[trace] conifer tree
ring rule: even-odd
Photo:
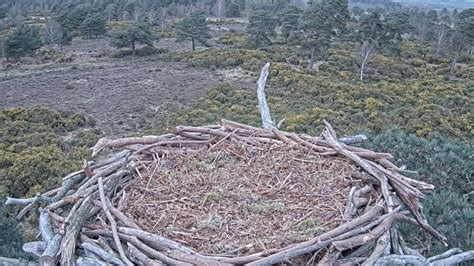
[[[36,50],[40,48],[42,44],[39,31],[37,27],[23,24],[18,27],[12,32],[8,35],[5,41],[5,52],[7,57],[7,61],[10,57],[13,57],[15,61],[19,61],[20,57],[33,54]]]
[[[136,51],[136,44],[142,44],[150,46],[153,46],[153,42],[156,38],[152,34],[149,26],[144,23],[140,22],[134,22],[134,23],[126,25],[111,31],[109,34],[110,40],[111,45],[119,48],[126,47],[130,47],[132,50],[132,54],[135,55]]]
[[[271,13],[263,11],[258,11],[249,18],[249,23],[246,30],[249,36],[249,40],[251,45],[256,48],[263,46],[272,44],[271,38],[276,36],[275,28],[277,25],[277,21]]]
[[[310,51],[310,61],[309,68],[312,69],[316,58],[316,54],[323,56],[329,47],[332,37],[340,35],[346,31],[346,22],[350,19],[347,0],[322,0],[318,1],[312,1],[310,6],[303,14],[300,20],[299,27],[299,37],[300,43]]]
[[[105,22],[100,16],[100,14],[94,14],[90,13],[84,20],[79,27],[79,30],[83,36],[87,36],[85,37],[90,38],[93,36],[97,37],[98,35],[102,35],[106,33]]]
[[[210,38],[209,30],[204,13],[200,12],[194,12],[185,17],[178,23],[176,31],[177,35],[177,41],[187,41],[191,40],[192,44],[192,50],[195,51],[196,41],[205,46],[209,46],[208,41]]]

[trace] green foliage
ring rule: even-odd
[[[41,61],[44,62],[48,62],[67,63],[72,62],[75,58],[73,54],[69,54],[55,49],[44,47],[43,47],[39,49],[38,53]]]
[[[100,14],[93,14],[91,13],[83,20],[79,27],[79,30],[83,36],[87,36],[85,37],[90,38],[93,36],[97,37],[98,35],[102,35],[106,33],[105,20],[101,18]]]
[[[226,3],[226,8],[225,13],[226,17],[240,17],[241,15],[240,9],[241,7],[238,3],[230,2],[228,3]]]
[[[363,41],[368,41],[369,43],[373,43],[378,47],[388,46],[393,42],[397,43],[401,43],[401,32],[397,26],[390,21],[382,20],[381,15],[377,13],[373,13],[366,16],[364,16],[360,23],[359,28],[359,38]]]
[[[386,57],[376,58],[381,66],[387,66],[379,75],[392,77],[366,84],[354,81],[350,69],[344,70],[345,64],[332,65],[316,74],[297,70],[285,64],[274,63],[271,67],[267,91],[270,108],[275,119],[286,119],[283,125],[283,130],[302,132],[319,135],[322,129],[322,119],[327,119],[337,126],[340,134],[353,134],[363,130],[379,134],[388,127],[386,120],[390,122],[390,126],[398,126],[408,132],[423,136],[437,131],[444,135],[461,139],[469,139],[474,136],[473,91],[463,81],[447,81],[432,73],[423,74],[423,80],[417,79],[400,81],[405,67],[413,69],[402,64],[399,75],[390,74],[395,64]],[[192,123],[197,119],[201,124],[216,123],[219,118],[236,119],[241,122],[259,125],[259,119],[255,90],[235,88],[221,86],[207,93],[189,113],[181,111],[176,114],[180,123]],[[267,53],[253,50],[221,49],[196,53],[187,62],[195,66],[209,66],[214,65],[218,68],[240,66],[247,69],[246,58],[259,58],[259,61],[252,64],[254,70],[258,70],[264,62],[270,60]],[[340,57],[347,58],[341,51],[335,50],[334,54],[342,53]],[[174,118],[170,118],[172,125]]]
[[[286,42],[290,42],[292,38],[294,33],[298,30],[298,20],[300,19],[302,12],[302,10],[295,6],[290,6],[288,9],[283,12],[281,18],[280,17],[281,30],[282,34],[285,39]]]
[[[267,54],[258,50],[240,49],[215,49],[197,52],[193,52],[190,56],[188,60],[188,64],[192,66],[196,66],[214,68],[221,68],[243,66],[241,67],[247,70],[257,70],[264,62],[267,58]]]
[[[156,38],[156,36],[153,36],[151,32],[150,27],[144,23],[140,22],[133,22],[128,24],[122,25],[116,28],[109,32],[110,43],[111,45],[119,48],[126,47],[130,47],[132,50],[132,54],[135,55],[136,45],[141,44],[151,46],[153,46],[153,42]]]
[[[87,18],[90,13],[96,13],[90,6],[73,4],[74,3],[69,3],[56,10],[56,19],[61,25],[64,29],[64,31],[72,35],[75,31],[79,29],[83,21]]]
[[[191,40],[192,46],[193,51],[195,51],[195,42],[199,42],[201,44],[205,46],[209,46],[208,41],[210,38],[209,29],[206,20],[205,14],[201,12],[193,12],[188,16],[184,17],[177,25],[176,31],[177,35],[177,41],[187,41]]]
[[[467,42],[472,46],[474,45],[474,8],[469,8],[471,9],[466,9],[462,11],[459,15],[459,28],[465,37]]]
[[[250,16],[246,31],[249,36],[249,42],[251,46],[255,48],[270,45],[272,42],[271,38],[276,36],[275,28],[277,24],[276,18],[269,12],[259,11],[254,14]]]
[[[63,114],[41,107],[31,109],[15,108],[4,109],[0,114],[0,197],[8,196],[21,197],[49,189],[57,185],[61,177],[79,167],[82,159],[87,158],[90,154],[89,148],[97,139],[100,132],[90,130],[78,132],[81,128],[94,126],[94,122],[79,114]],[[64,134],[72,135],[72,137],[61,136]],[[77,139],[73,138],[77,134]]]
[[[247,45],[248,43],[248,39],[246,34],[242,33],[234,32],[230,31],[225,33],[221,36],[219,38],[218,43],[226,45],[230,45],[237,48],[241,48]]]
[[[321,58],[325,57],[327,49],[330,47],[331,38],[337,36],[346,31],[346,24],[349,18],[348,5],[347,0],[337,0],[335,1],[324,0],[320,1],[313,1],[308,9],[307,8],[300,19],[298,29],[300,29],[296,38],[300,44],[307,48],[310,52],[310,61],[309,68],[312,69],[317,55]]]
[[[15,219],[8,214],[3,199],[0,202],[0,256],[4,257],[15,258],[20,258],[24,256],[22,250],[23,238],[21,234],[16,230],[14,230],[18,224]]]
[[[22,25],[16,28],[6,37],[4,47],[7,57],[13,57],[17,62],[20,58],[20,57],[33,54],[36,50],[40,48],[42,44],[38,28],[34,26],[31,26],[26,24],[22,24]]]
[[[473,187],[470,177],[474,176],[474,146],[470,143],[445,138],[437,134],[430,135],[427,139],[419,138],[414,135],[406,133],[399,129],[394,129],[377,136],[371,137],[365,144],[368,148],[393,154],[398,165],[406,165],[408,169],[419,172],[412,177],[437,185],[435,192],[426,196],[422,201],[423,211],[431,225],[447,237],[451,247],[458,247],[464,250],[472,250],[474,246],[474,227],[472,222],[474,218],[474,211],[472,207],[472,200],[467,195]],[[414,227],[400,224],[405,239],[412,245],[417,246],[426,254],[430,255],[442,253],[445,249],[443,245],[427,234]]]

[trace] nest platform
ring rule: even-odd
[[[30,199],[8,199],[7,204],[25,205],[17,218],[21,219],[30,211],[38,208],[41,240],[25,244],[24,250],[35,255],[41,263],[66,265],[110,263],[114,264],[171,265],[268,265],[288,262],[293,260],[326,264],[340,263],[359,264],[373,264],[389,255],[406,255],[410,251],[396,227],[395,222],[413,223],[445,244],[447,239],[428,224],[421,211],[420,199],[425,191],[433,190],[435,186],[404,176],[405,171],[391,163],[392,156],[345,144],[336,135],[330,124],[326,123],[326,129],[320,137],[284,132],[277,129],[266,130],[230,121],[223,120],[221,125],[200,127],[178,126],[165,135],[117,139],[102,138],[93,148],[93,156],[108,150],[119,150],[106,158],[95,162],[85,162],[82,169],[63,178],[62,186]]]

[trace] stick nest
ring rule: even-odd
[[[31,210],[40,205],[39,229],[43,240],[25,244],[24,249],[38,257],[41,263],[54,264],[58,261],[63,265],[111,262],[115,264],[172,265],[211,265],[232,264],[267,265],[288,261],[292,258],[309,255],[310,260],[327,264],[342,263],[373,263],[388,250],[393,254],[406,254],[409,250],[393,224],[397,220],[417,225],[445,244],[447,239],[429,225],[422,214],[419,199],[423,196],[422,191],[431,191],[435,186],[403,176],[404,171],[390,162],[391,155],[344,144],[348,139],[338,139],[335,132],[327,122],[322,138],[280,131],[275,128],[266,130],[224,120],[221,125],[201,127],[176,127],[166,135],[111,140],[103,138],[93,148],[93,156],[105,149],[122,149],[118,153],[96,163],[84,163],[84,168],[63,178],[62,186],[30,199],[18,199],[8,198],[6,204],[27,205],[17,216],[20,220]]]

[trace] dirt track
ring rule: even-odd
[[[192,68],[183,63],[143,60],[132,63],[129,58],[105,63],[82,64],[78,66],[69,65],[48,70],[9,73],[7,77],[0,75],[0,109],[15,106],[25,106],[44,105],[60,110],[81,112],[87,114],[96,119],[100,128],[109,136],[121,136],[130,135],[138,131],[150,116],[160,114],[160,110],[167,104],[179,107],[184,105],[197,98],[210,87],[218,83],[219,77],[207,70],[203,69]]]

